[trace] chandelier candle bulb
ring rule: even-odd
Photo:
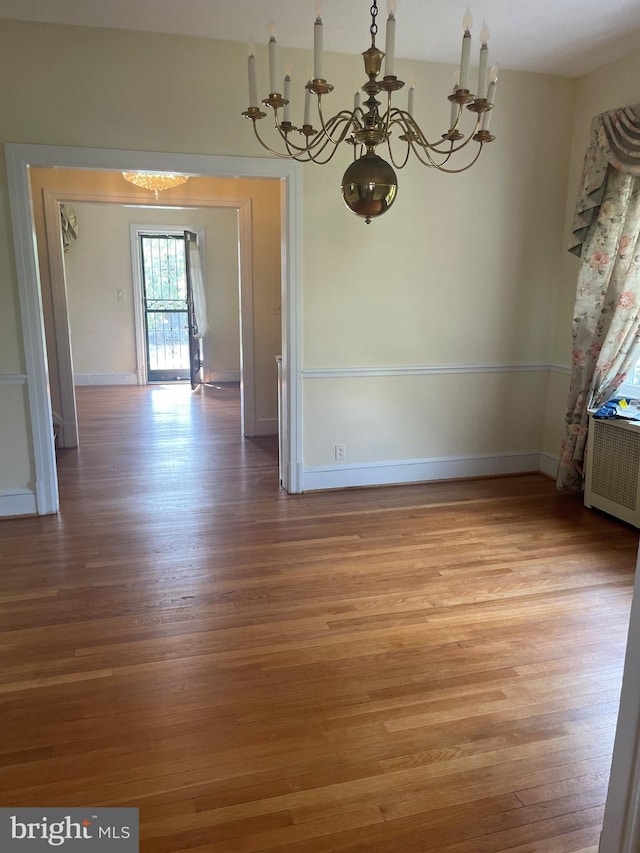
[[[498,66],[495,65],[491,67],[489,77],[490,83],[487,96],[487,100],[490,104],[494,105],[495,93],[498,79],[499,75],[499,71]]]
[[[451,102],[450,122],[449,129],[453,128],[458,118],[459,110],[458,106],[455,102]],[[457,91],[460,87],[460,72],[461,71],[457,70],[454,75],[454,80],[452,92],[455,95]]]
[[[270,36],[268,45],[270,80],[270,93],[277,93],[278,89],[278,81],[279,77],[278,70],[277,43],[275,33],[275,24],[270,24],[269,29]]]
[[[320,10],[317,10],[317,15],[314,26],[314,79],[324,79],[323,72],[323,25]]]
[[[488,88],[487,101],[493,106],[495,99],[495,94],[497,86],[498,74],[498,70],[497,66],[492,66],[490,74],[490,79],[491,81]],[[485,131],[489,131],[492,112],[492,110],[488,110],[483,113],[481,126],[481,130]]]
[[[450,121],[449,130],[453,129],[457,122],[460,109],[458,104],[454,102],[451,103]],[[458,89],[458,85],[454,83],[452,94],[456,94]]]
[[[488,47],[489,31],[485,22],[483,22],[483,26],[481,32],[481,44],[479,64],[478,90],[477,97],[484,100],[487,96],[487,80],[488,58]]]
[[[491,118],[492,110],[488,110],[482,113],[481,129],[483,131],[489,131]]]
[[[359,89],[356,89],[354,96],[354,112],[359,109],[361,108],[361,95]]]
[[[258,100],[257,87],[256,62],[255,55],[256,48],[254,43],[250,43],[248,47],[249,54],[248,57],[248,69],[249,91],[249,101],[250,107],[258,108],[259,104]]]
[[[395,30],[396,26],[395,15],[397,4],[396,0],[388,0],[388,17],[386,25],[385,58],[385,77],[394,76],[395,42]]]
[[[285,68],[285,72],[283,91],[283,96],[286,102],[290,102],[291,92],[291,71],[289,67]],[[286,103],[284,106],[283,117],[283,122],[290,122],[290,103]]]
[[[464,89],[468,89],[468,79],[470,62],[471,48],[471,29],[473,21],[469,8],[463,19],[463,24],[464,32],[462,44],[460,71],[460,88]]]
[[[415,87],[416,83],[415,78],[411,77],[409,82],[410,82],[408,93],[408,104],[407,111],[410,116],[413,116],[414,108],[414,99]]]
[[[303,125],[310,125],[311,93],[308,87],[305,91],[304,114]],[[308,84],[311,84],[312,80],[308,80]]]

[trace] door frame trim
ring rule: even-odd
[[[79,443],[73,365],[64,258],[58,225],[59,206],[62,202],[131,205],[134,197],[131,193],[120,195],[99,190],[86,191],[44,188],[43,193],[54,325],[56,336],[56,354],[60,384],[60,402],[58,447],[75,448]],[[208,208],[235,209],[237,217],[240,326],[241,348],[240,352],[241,396],[241,434],[247,438],[257,435],[255,391],[254,326],[253,319],[253,259],[252,198],[189,198],[185,199],[173,198],[162,206],[174,210]],[[146,354],[144,336],[144,324],[141,309],[141,296],[140,265],[132,244],[131,250],[133,278],[137,385],[147,385]],[[150,233],[181,233],[178,227],[130,225],[131,240],[135,239],[134,231]],[[204,229],[199,228],[195,231],[202,236],[202,255],[206,262]],[[154,208],[146,204],[144,195],[136,206]]]
[[[5,153],[27,382],[37,510],[39,514],[56,513],[59,508],[58,489],[42,302],[29,179],[29,167],[64,168],[115,171],[169,171],[204,177],[271,178],[279,180],[281,193],[282,323],[283,403],[280,428],[283,435],[283,486],[290,494],[302,491],[301,299],[302,267],[302,168],[296,161],[262,158],[136,151],[11,143],[5,143]]]

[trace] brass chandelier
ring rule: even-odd
[[[305,103],[303,124],[298,128],[291,123],[290,108],[291,75],[288,68],[284,78],[283,93],[279,92],[277,45],[273,24],[269,41],[270,94],[260,103],[273,112],[275,130],[280,138],[281,150],[276,150],[261,138],[258,123],[268,115],[258,102],[255,45],[249,47],[248,69],[250,106],[242,114],[252,122],[255,135],[262,146],[276,156],[324,164],[332,159],[341,143],[345,142],[353,147],[353,161],[342,178],[342,195],[347,206],[368,223],[389,209],[397,196],[397,180],[394,168],[404,168],[412,152],[423,165],[448,173],[459,173],[471,167],[478,160],[484,144],[496,138],[489,131],[498,75],[496,66],[488,71],[488,31],[485,24],[482,29],[477,95],[468,88],[472,19],[469,10],[463,20],[463,37],[460,67],[452,92],[447,96],[451,104],[450,127],[436,141],[430,142],[413,116],[415,82],[411,82],[405,109],[392,105],[392,95],[406,85],[394,73],[396,0],[389,0],[386,28],[386,53],[376,47],[378,0],[372,0],[370,26],[371,46],[362,53],[367,80],[355,96],[352,110],[342,110],[328,119],[324,115],[323,98],[333,90],[323,74],[323,37],[321,9],[317,7],[314,28],[314,76],[305,84]],[[464,107],[475,114],[475,126],[467,136],[459,130]],[[467,164],[456,168],[449,162],[474,140],[478,147],[470,149]],[[311,122],[311,102],[317,96],[318,129]],[[384,146],[393,166],[376,153],[377,146]],[[362,104],[360,90],[367,96]],[[379,79],[384,58],[384,75]]]

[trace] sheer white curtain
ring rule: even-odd
[[[207,311],[206,290],[200,250],[198,243],[194,240],[188,238],[187,242],[189,254],[189,259],[188,268],[191,280],[194,314],[193,318],[194,322],[193,334],[196,339],[202,339],[208,330],[208,318]]]

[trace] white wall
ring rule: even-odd
[[[239,378],[240,361],[239,320],[238,239],[237,212],[228,208],[206,208],[198,210],[175,210],[131,207],[105,203],[79,203],[73,205],[78,217],[79,237],[65,255],[66,286],[75,374],[85,378],[86,384],[94,384],[99,377],[116,379],[126,376],[136,378],[136,352],[133,280],[131,258],[130,225],[172,228],[203,229],[208,297],[209,330],[204,340],[205,373]],[[96,377],[93,383],[87,377]]]

